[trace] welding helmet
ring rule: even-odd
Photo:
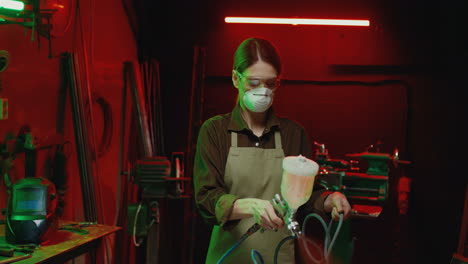
[[[5,230],[7,242],[11,244],[40,244],[45,236],[49,228],[55,221],[55,213],[57,205],[57,198],[56,189],[53,183],[44,178],[26,178],[18,180],[12,187],[9,201],[6,220],[7,224]]]

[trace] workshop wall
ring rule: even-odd
[[[11,56],[10,67],[2,73],[3,89],[0,97],[9,99],[10,107],[10,115],[8,120],[0,121],[0,142],[9,131],[16,135],[21,127],[26,124],[30,126],[33,134],[41,144],[57,134],[58,98],[60,80],[59,71],[59,55],[64,52],[73,52],[77,54],[81,65],[87,60],[89,67],[89,79],[82,71],[79,79],[88,80],[95,99],[98,95],[111,105],[112,115],[104,118],[112,118],[113,128],[105,137],[112,137],[110,146],[97,162],[97,181],[96,192],[100,192],[105,224],[115,225],[117,179],[119,175],[117,162],[118,158],[121,107],[122,75],[123,62],[137,59],[136,45],[123,7],[120,1],[76,1],[79,5],[79,10],[71,15],[75,16],[70,27],[64,36],[54,38],[52,44],[52,59],[48,59],[47,39],[40,38],[40,50],[38,46],[38,39],[31,43],[31,31],[16,25],[0,25],[0,50],[7,50]],[[83,199],[80,187],[80,177],[78,168],[69,95],[68,92],[65,114],[65,139],[70,142],[65,149],[68,156],[68,190],[66,194],[66,204],[63,219],[83,221]],[[103,131],[103,113],[94,102],[93,116],[94,120],[96,142],[101,143]],[[46,176],[45,161],[50,154],[48,150],[39,151],[38,169],[37,176]],[[21,177],[22,162],[20,157],[15,163],[16,177]],[[0,207],[5,207],[5,193],[3,183],[0,195]]]
[[[229,88],[232,65],[232,59],[235,48],[247,37],[257,36],[271,40],[280,51],[284,68],[281,78],[286,80],[297,81],[349,81],[374,82],[385,80],[400,80],[404,84],[395,84],[398,96],[398,103],[398,111],[406,114],[407,100],[405,91],[411,92],[405,85],[410,83],[414,77],[409,78],[408,74],[421,71],[416,64],[424,64],[426,57],[412,50],[412,43],[405,31],[399,32],[401,21],[392,21],[391,12],[398,8],[386,3],[377,4],[373,1],[354,1],[350,4],[346,1],[258,1],[228,1],[221,3],[214,1],[200,1],[202,8],[198,7],[195,12],[189,12],[182,8],[178,20],[171,20],[172,13],[157,15],[157,25],[169,20],[169,26],[155,30],[154,44],[159,47],[153,55],[161,61],[162,75],[163,93],[166,117],[176,114],[177,118],[166,118],[167,151],[183,151],[187,143],[185,140],[188,100],[189,91],[187,87],[191,85],[191,62],[182,62],[179,57],[193,55],[193,45],[184,46],[180,43],[193,43],[206,48],[206,66],[207,86],[203,103],[205,119],[217,114],[229,112],[234,105],[236,92],[234,88]],[[371,27],[345,27],[233,24],[224,23],[224,16],[309,17],[362,19],[371,19]],[[295,111],[307,113],[307,109],[303,108],[304,103],[316,102],[321,99],[308,89],[308,85],[301,84],[298,89],[303,92],[302,101],[295,101]],[[358,150],[356,144],[354,149],[345,149],[340,147],[341,143],[323,142],[331,144],[331,152],[340,155]],[[368,133],[365,142],[354,142],[361,144],[359,149],[375,142],[381,135]],[[377,104],[386,98],[384,89],[375,88],[375,98],[368,98]],[[405,140],[394,140],[390,137],[387,144],[390,149],[396,147],[405,148]],[[402,116],[395,130],[400,138],[404,138],[401,129],[405,129],[405,121]],[[307,127],[307,122],[301,121],[311,119],[303,114],[296,114],[293,118]],[[314,129],[310,138],[319,141],[327,135],[317,135],[318,131]],[[352,87],[346,91],[365,101],[365,97],[371,95],[353,93]],[[295,84],[287,83],[287,90],[296,91]],[[288,101],[288,96],[286,92],[277,100]],[[319,113],[322,119],[333,117],[324,113]],[[348,72],[339,66],[350,66]],[[386,126],[379,126],[380,131],[384,131]],[[358,66],[370,66],[366,70]],[[185,35],[184,27],[190,33]],[[165,6],[172,10],[167,2]],[[200,21],[190,25],[191,21]],[[199,33],[196,38],[193,32]],[[376,112],[374,119],[378,118]]]

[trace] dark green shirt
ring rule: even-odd
[[[238,104],[231,113],[216,116],[204,122],[199,133],[193,173],[195,197],[196,204],[203,218],[210,224],[225,225],[232,211],[234,201],[240,197],[228,193],[224,180],[224,173],[231,142],[230,131],[238,132],[238,147],[255,147],[267,149],[275,148],[274,137],[274,131],[280,131],[283,150],[286,157],[301,155],[311,158],[311,151],[306,133],[303,127],[291,120],[279,117],[275,114],[272,108],[268,111],[266,127],[261,137],[257,137],[248,127],[241,115]],[[303,210],[323,212],[324,199],[328,193],[314,186],[314,191],[308,202],[299,209]]]

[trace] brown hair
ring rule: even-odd
[[[281,66],[280,57],[277,50],[268,40],[260,38],[248,38],[241,43],[238,47],[234,55],[234,60],[233,69],[242,74],[246,69],[260,60],[270,64],[274,67],[279,76],[281,72]]]

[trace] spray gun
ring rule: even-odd
[[[291,232],[293,237],[298,237],[303,234],[298,223],[295,218],[295,212],[297,211],[289,207],[286,201],[282,198],[280,194],[275,194],[274,198],[271,201],[274,208],[278,216],[278,217],[282,218],[286,226]],[[259,230],[263,230],[259,223],[255,223],[246,233],[247,236],[254,233]]]
[[[301,155],[297,156],[290,156],[283,159],[283,172],[281,186],[281,194],[276,193],[271,201],[275,209],[278,216],[282,218],[287,228],[291,231],[293,236],[298,237],[302,234],[299,223],[295,220],[295,215],[299,207],[308,201],[312,193],[314,181],[319,169],[319,165],[315,162]],[[261,229],[260,224],[256,224],[251,227],[247,233]]]
[[[286,201],[282,199],[280,194],[276,194],[272,200],[272,203],[275,209],[278,214],[278,216],[282,218],[287,228],[291,231],[293,236],[298,237],[303,234],[302,233],[299,224],[295,219],[295,210],[292,209],[288,206]]]

